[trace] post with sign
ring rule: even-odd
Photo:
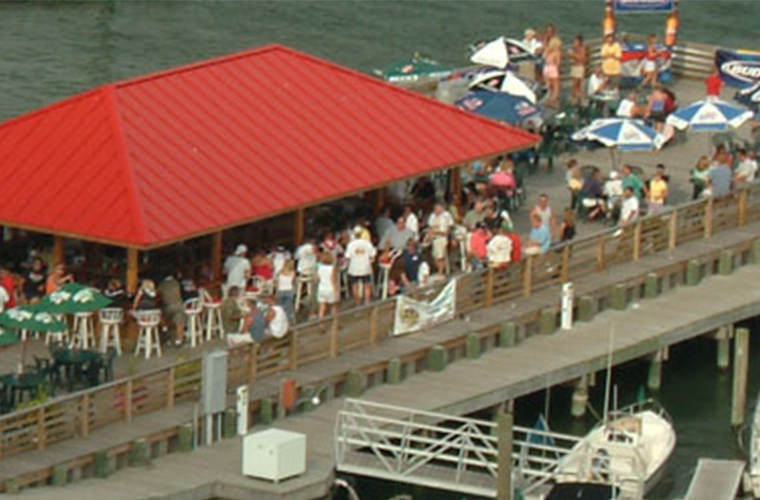
[[[214,431],[215,427],[220,428],[221,421],[219,417],[226,409],[227,384],[227,352],[219,350],[208,353],[204,356],[202,368],[201,403],[203,415],[206,425],[206,443],[210,445],[213,441]],[[221,435],[221,431],[216,434]]]
[[[562,288],[561,309],[561,328],[564,330],[568,330],[572,328],[573,320],[574,292],[573,283],[569,282],[564,284]]]

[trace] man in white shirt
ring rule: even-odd
[[[235,253],[227,258],[224,264],[224,270],[226,277],[225,290],[233,286],[239,287],[242,290],[246,290],[246,283],[251,273],[251,265],[246,255],[248,250],[246,245],[241,244],[236,247]]]
[[[629,224],[635,221],[639,216],[639,211],[640,209],[638,197],[633,194],[633,188],[627,187],[624,192],[624,198],[621,211],[620,224],[623,225]]]
[[[737,161],[738,161],[734,177],[734,183],[737,184],[745,182],[752,182],[755,178],[758,168],[757,162],[754,158],[750,157],[745,149],[739,149],[737,153]]]
[[[512,249],[512,240],[507,236],[507,232],[502,228],[489,241],[486,248],[489,267],[497,269],[504,268],[511,261]]]
[[[364,302],[368,304],[371,298],[372,290],[372,263],[377,253],[375,248],[372,243],[360,237],[363,230],[359,225],[354,230],[355,239],[347,246],[345,256],[348,260],[348,265],[347,272],[351,285],[353,298],[357,306],[361,304],[363,294]]]
[[[445,275],[446,258],[448,250],[448,236],[451,229],[454,225],[454,221],[450,213],[444,209],[442,204],[436,203],[433,211],[428,219],[428,225],[429,235],[432,245],[432,255],[436,265],[438,274],[442,276]]]
[[[594,71],[589,78],[587,86],[587,94],[589,98],[598,96],[602,92],[606,90],[609,84],[608,78],[604,76],[601,66],[597,66]]]
[[[314,276],[316,272],[317,262],[317,249],[313,240],[308,240],[298,247],[294,256],[297,262],[297,272],[299,275]]]

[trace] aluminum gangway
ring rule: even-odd
[[[499,465],[498,452],[497,424],[493,422],[423,411],[349,398],[337,417],[335,435],[337,468],[339,472],[487,497],[496,497]],[[643,482],[640,477],[625,477],[610,470],[608,455],[594,453],[592,449],[579,453],[585,445],[579,437],[553,432],[544,428],[530,428],[514,426],[512,436],[512,486],[526,498],[541,497],[556,480],[594,482],[614,485],[620,488],[624,499],[641,499],[643,495]],[[578,471],[572,475],[559,469],[566,460],[578,461],[580,456],[585,465],[572,469]]]
[[[697,467],[684,500],[732,500],[736,498],[741,485],[745,466],[744,462],[735,460],[718,460],[701,458],[698,462]]]

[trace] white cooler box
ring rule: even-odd
[[[276,482],[305,473],[306,468],[306,436],[302,434],[275,429],[271,429],[244,436],[243,443],[242,471],[244,475]]]

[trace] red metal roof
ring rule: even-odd
[[[4,123],[0,130],[0,223],[132,247],[151,247],[229,227],[477,158],[525,147],[537,141],[533,135],[459,110],[351,70],[282,46],[274,45],[98,88]]]

